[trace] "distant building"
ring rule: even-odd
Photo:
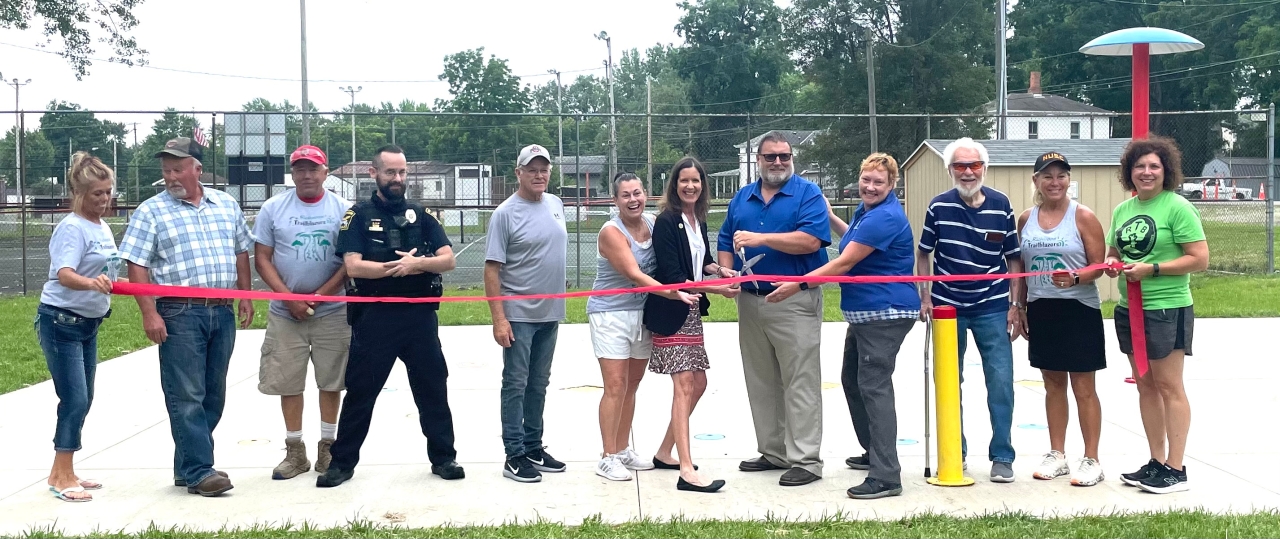
[[[1199,176],[1203,179],[1216,178],[1234,181],[1234,186],[1251,189],[1252,195],[1256,197],[1267,178],[1267,159],[1263,157],[1218,157],[1205,164]],[[1275,160],[1272,165],[1274,169],[1274,177],[1280,178],[1280,160]],[[1270,198],[1275,201],[1278,193],[1271,193]],[[1201,181],[1189,178],[1188,181]]]
[[[1016,140],[1055,139],[1102,139],[1111,138],[1111,120],[1114,112],[1064,97],[1043,93],[1040,83],[1040,72],[1031,72],[1029,90],[1024,93],[1010,93],[1007,97],[1006,138]],[[999,119],[996,115],[996,104],[994,100],[986,104],[986,110],[993,120],[991,138],[995,137],[995,128]]]
[[[407,163],[408,173],[406,179],[406,198],[420,203],[428,207],[453,206],[486,206],[500,203],[505,197],[501,188],[495,189],[491,165],[470,163],[450,164],[432,161],[411,161]],[[377,186],[368,173],[372,161],[359,161],[342,165],[329,173],[350,182],[355,177],[355,194],[353,200],[363,200],[372,196]]]

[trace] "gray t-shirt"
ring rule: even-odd
[[[92,279],[106,273],[113,282],[119,278],[120,258],[111,230],[106,222],[93,223],[74,213],[64,218],[56,227],[50,239],[49,246],[51,262],[47,281],[43,287],[40,300],[44,304],[68,310],[89,318],[99,318],[105,316],[110,308],[110,296],[94,291],[78,291],[63,286],[58,280],[57,274],[61,268],[72,268],[76,274]]]
[[[515,194],[498,206],[489,222],[486,249],[486,260],[501,263],[500,278],[501,295],[522,295],[564,293],[566,289],[567,231],[562,200],[556,196],[544,193],[539,201],[529,201]],[[543,299],[539,300],[515,300],[503,302],[504,310],[508,321],[534,323],[561,321],[565,316],[565,301],[561,299]]]
[[[287,287],[294,293],[313,293],[332,277],[344,261],[335,252],[339,227],[351,203],[327,190],[320,201],[313,203],[303,202],[292,189],[274,196],[263,204],[256,219],[253,234],[257,243],[273,248],[272,262]],[[327,302],[316,306],[314,316],[319,317],[342,310],[343,303]],[[282,301],[270,301],[270,313],[287,318],[292,317]]]

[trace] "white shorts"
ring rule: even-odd
[[[643,311],[639,310],[589,313],[589,324],[591,339],[596,357],[604,359],[649,359],[652,353],[651,332],[643,327]]]

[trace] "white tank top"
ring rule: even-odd
[[[1033,207],[1026,224],[1020,232],[1021,244],[1021,255],[1028,272],[1077,270],[1088,265],[1084,244],[1076,223],[1077,201],[1071,201],[1061,222],[1053,229],[1043,230],[1038,223],[1039,206]],[[1028,302],[1042,298],[1061,299],[1074,299],[1092,308],[1101,308],[1096,283],[1082,284],[1066,288],[1059,288],[1053,285],[1050,275],[1026,278],[1028,289]]]

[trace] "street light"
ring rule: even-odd
[[[302,93],[301,97],[302,101],[301,105],[302,117],[302,145],[310,145],[310,119],[307,113],[309,109],[308,104],[307,54],[306,35],[306,0],[300,0],[300,10],[301,32],[300,46],[301,50],[301,87]]]
[[[20,194],[22,190],[21,165],[21,144],[22,138],[18,132],[21,124],[20,101],[19,99],[21,86],[30,84],[32,79],[29,78],[22,82],[16,77],[9,81],[4,82],[14,88],[15,94],[15,125],[14,129],[15,135],[15,172],[14,176]],[[0,82],[4,79],[3,74],[0,72]]]
[[[351,170],[351,178],[353,187],[357,185],[357,181],[355,168],[356,156],[356,137],[354,108],[355,106],[355,94],[362,91],[362,86],[356,86],[355,88],[348,86],[344,88],[340,86],[340,91],[347,92],[351,97],[351,108],[350,112],[351,120],[351,141],[352,147]]]
[[[610,196],[613,195],[612,179],[617,173],[617,148],[615,106],[611,39],[606,31],[601,31],[595,37],[599,40],[605,41],[608,53],[608,58],[605,64],[606,70],[606,74],[609,87],[610,111],[610,176],[607,182]]]

